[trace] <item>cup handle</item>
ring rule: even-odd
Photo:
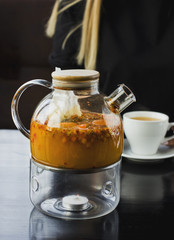
[[[163,140],[163,143],[167,142],[168,141],[169,141],[174,138],[174,134],[173,136],[167,137]],[[169,123],[167,131],[169,131],[171,128],[172,127],[174,126],[174,122],[170,122],[172,123]]]
[[[20,118],[18,109],[19,101],[20,98],[22,94],[27,88],[32,86],[37,85],[43,86],[47,88],[52,89],[52,83],[49,82],[49,81],[41,79],[35,79],[30,81],[29,81],[24,84],[18,89],[14,95],[13,100],[12,98],[11,108],[11,112],[12,118],[18,130],[20,130],[22,134],[26,137],[30,139],[30,131],[26,129],[22,122]]]

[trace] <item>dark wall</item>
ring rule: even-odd
[[[46,79],[51,81],[51,75],[52,69],[48,61],[48,56],[51,50],[52,44],[52,40],[45,36],[45,25],[51,13],[52,7],[54,3],[54,0],[0,0],[0,55],[0,109],[1,113],[0,124],[0,128],[15,128],[14,124],[11,117],[10,108],[12,98],[16,90],[25,82],[32,79],[39,78]],[[20,105],[21,118],[28,128],[29,126],[30,119],[35,106],[42,97],[49,92],[44,87],[33,87],[28,89],[21,98]]]

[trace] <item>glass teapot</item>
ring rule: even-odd
[[[120,114],[128,105],[135,101],[135,95],[122,83],[111,95],[107,97],[99,93],[98,87],[99,77],[99,72],[92,70],[77,69],[75,70],[62,70],[57,68],[52,74],[53,81],[51,83],[45,80],[38,79],[32,80],[26,83],[19,88],[14,96],[11,109],[13,120],[16,126],[26,137],[30,139],[31,151],[32,158],[37,162],[54,168],[75,169],[84,169],[99,168],[111,165],[120,160],[123,149],[123,131],[122,120]],[[53,91],[45,97],[36,108],[31,120],[30,131],[26,129],[20,119],[18,111],[18,104],[21,94],[29,87],[37,84],[48,88]]]
[[[61,70],[57,68],[52,74],[53,79],[52,83],[45,80],[37,79],[27,82],[18,89],[14,96],[11,109],[14,122],[16,126],[26,137],[30,139],[31,152],[30,171],[30,198],[35,207],[44,213],[54,217],[68,219],[90,219],[106,215],[115,209],[118,204],[120,197],[120,174],[121,156],[123,149],[123,127],[120,112],[135,100],[133,93],[122,83],[111,95],[107,97],[99,93],[98,87],[99,77],[99,72],[91,70]],[[32,117],[31,122],[30,131],[26,129],[20,119],[18,111],[18,105],[21,94],[29,87],[37,84],[53,90],[39,104],[36,108]]]

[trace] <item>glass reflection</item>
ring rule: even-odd
[[[71,240],[78,239],[88,239],[95,240],[93,239],[112,240],[118,240],[119,218],[117,210],[116,210],[109,214],[103,217],[89,220],[67,220],[55,218],[46,215],[42,213],[35,208],[31,212],[30,216],[29,237],[36,240],[39,239],[67,239]]]

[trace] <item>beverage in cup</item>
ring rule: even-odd
[[[131,151],[136,154],[141,155],[152,155],[156,153],[161,143],[165,143],[164,142],[169,140],[174,137],[165,138],[165,136],[168,130],[173,126],[174,126],[174,123],[169,123],[169,118],[170,117],[165,114],[157,112],[149,111],[131,111],[133,112],[128,112],[123,115],[123,122],[124,132],[127,139],[130,145]]]

